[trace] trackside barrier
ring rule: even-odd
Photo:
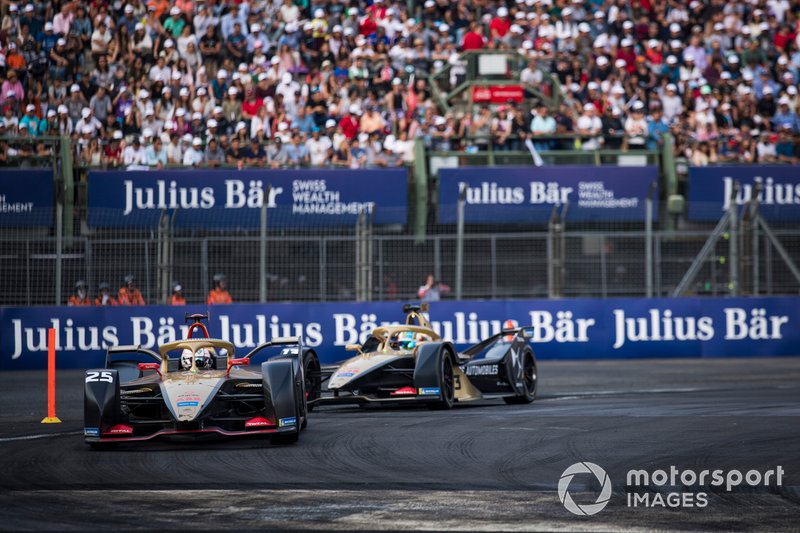
[[[505,319],[533,327],[533,346],[540,359],[580,359],[681,357],[772,356],[800,355],[800,297],[744,297],[736,298],[694,297],[670,299],[572,299],[433,302],[430,309],[431,322],[444,338],[454,341],[460,349],[499,331]],[[72,307],[0,308],[0,370],[46,368],[47,328],[57,329],[56,345],[59,368],[86,368],[103,364],[105,350],[109,345],[130,344],[151,348],[187,336],[182,318],[185,312],[210,312],[209,331],[212,336],[231,341],[240,351],[279,336],[303,336],[305,345],[315,348],[324,364],[346,359],[344,345],[362,342],[377,324],[403,322],[401,302],[352,303],[240,304],[207,307],[192,305],[178,309],[165,306],[131,307]]]

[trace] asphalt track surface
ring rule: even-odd
[[[530,406],[508,406],[499,401],[459,406],[447,412],[415,408],[327,408],[314,411],[298,445],[276,446],[260,440],[184,443],[162,442],[125,445],[111,451],[91,451],[81,440],[83,372],[59,371],[58,414],[63,424],[40,425],[45,409],[45,372],[0,372],[0,530],[84,530],[88,529],[213,530],[228,528],[239,530],[298,529],[314,530],[613,531],[679,530],[688,531],[800,531],[800,358],[752,359],[540,362],[540,397]],[[740,486],[732,489],[653,484],[635,489],[626,484],[629,469],[668,469],[673,465],[679,469],[785,469],[781,486]],[[613,489],[607,507],[593,516],[574,516],[561,504],[556,487],[565,468],[581,461],[593,462],[607,471]],[[695,494],[707,492],[705,507],[628,507],[627,502],[633,492],[664,501],[673,493]],[[601,485],[589,474],[578,474],[568,487],[577,504],[595,503]]]

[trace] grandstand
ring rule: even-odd
[[[412,297],[428,272],[460,289],[454,296],[465,298],[671,295],[691,271],[695,272],[685,291],[704,294],[797,293],[798,233],[794,224],[795,194],[762,198],[766,229],[737,212],[738,224],[714,227],[727,211],[717,204],[732,190],[692,198],[706,174],[735,181],[792,187],[791,166],[800,160],[798,1],[701,2],[507,1],[277,1],[227,2],[134,0],[114,3],[53,2],[3,3],[1,24],[0,165],[31,170],[48,169],[55,183],[51,204],[33,211],[24,223],[2,220],[2,305],[64,304],[76,280],[86,280],[93,295],[102,281],[118,287],[125,275],[134,272],[148,302],[166,302],[172,282],[180,280],[189,301],[202,302],[215,272],[227,272],[236,301],[315,301],[404,299]],[[297,212],[253,208],[185,223],[191,210],[157,208],[133,222],[119,223],[115,206],[103,203],[116,169],[137,177],[147,170],[174,177],[183,186],[194,179],[221,182],[262,169],[260,195],[288,176],[331,180],[334,172],[403,172],[402,187],[367,178],[356,188],[373,192],[350,203],[376,203],[333,224],[322,217],[296,225]],[[442,186],[450,167],[550,169],[565,165],[591,165],[590,185],[617,178],[615,168],[655,168],[657,188],[629,192],[637,200],[636,217],[614,209],[600,216],[581,215],[574,197],[567,212],[557,213],[547,201],[541,209],[497,220],[498,207],[472,202],[459,206],[457,188]],[[739,165],[741,169],[717,176],[720,165]]]

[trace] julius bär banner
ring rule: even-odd
[[[444,301],[431,304],[429,316],[435,330],[462,349],[500,331],[506,319],[533,328],[531,342],[539,359],[581,359],[682,357],[771,356],[800,355],[800,300],[796,297],[755,297],[749,298],[603,299],[483,301]],[[345,344],[362,343],[376,326],[403,322],[404,316],[401,302],[371,303],[322,303],[242,304],[211,306],[192,306],[0,308],[0,369],[46,368],[48,327],[57,329],[58,366],[80,368],[102,365],[108,346],[133,344],[151,348],[186,337],[185,312],[210,312],[209,335],[231,341],[243,353],[272,337],[302,336],[306,346],[314,347],[324,364],[346,359]]]
[[[800,220],[800,172],[796,165],[733,165],[727,166],[689,167],[688,179],[688,215],[690,220],[713,221],[720,219],[733,201],[739,206],[749,204],[758,184],[762,187],[758,196],[760,213],[768,220]],[[735,182],[739,182],[738,192],[734,195]]]
[[[53,223],[54,194],[52,169],[2,169],[0,173],[0,227],[51,227]]]
[[[91,171],[89,178],[89,224],[94,227],[152,227],[156,225],[162,212],[176,213],[175,224],[179,227],[225,228],[259,228],[262,202],[267,202],[269,227],[329,226],[354,224],[360,213],[372,213],[376,224],[401,224],[406,222],[407,194],[407,174],[405,169],[371,170],[251,170],[220,169],[214,170],[128,171]]]
[[[439,214],[441,223],[456,223],[456,205],[460,191],[465,187],[465,221],[469,223],[510,223],[543,222],[548,220],[554,205],[568,204],[567,221],[644,221],[646,209],[645,202],[651,185],[658,182],[658,169],[653,166],[634,167],[580,166],[530,167],[500,167],[441,169],[439,173]],[[657,200],[652,207],[656,218]],[[658,199],[657,190],[652,197]]]

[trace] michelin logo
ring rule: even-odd
[[[295,426],[297,425],[297,421],[296,417],[289,417],[287,418],[283,418],[279,420],[279,422],[278,426],[281,427],[291,426]]]

